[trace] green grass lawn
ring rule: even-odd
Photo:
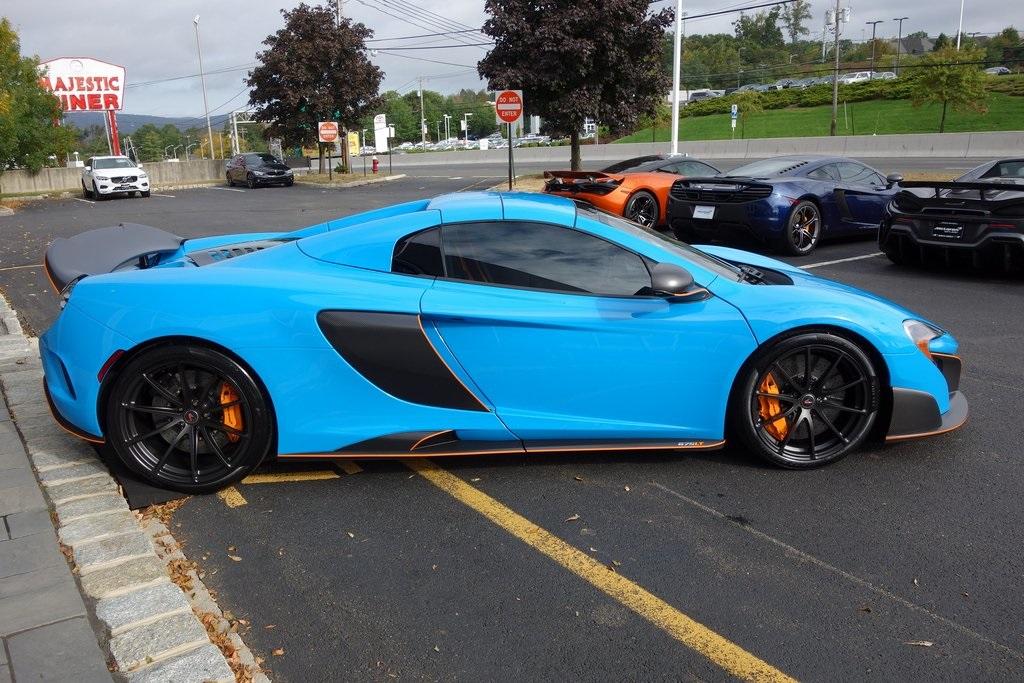
[[[937,133],[941,115],[941,105],[913,106],[909,100],[874,100],[840,105],[838,115],[838,135],[855,135],[915,133]],[[831,106],[814,107],[768,110],[747,115],[738,121],[735,138],[771,138],[821,136],[830,135]],[[1024,98],[990,92],[988,99],[988,113],[948,111],[945,132],[967,132],[1024,130]],[[680,140],[731,139],[729,114],[681,118]],[[654,139],[649,128],[615,141],[625,143],[670,140],[670,127],[656,129]]]

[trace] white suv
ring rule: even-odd
[[[97,156],[86,160],[81,179],[83,194],[86,198],[104,199],[109,196],[118,194],[127,195],[137,192],[143,197],[150,197],[150,187],[148,175],[142,170],[142,165],[134,162],[126,156]]]
[[[844,74],[839,77],[839,84],[849,84],[863,82],[871,80],[871,72],[867,71],[862,71],[860,72],[856,72]]]

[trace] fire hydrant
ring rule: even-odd
[[[379,163],[378,159],[376,155],[375,154],[372,158],[372,171],[373,175],[378,173]]]

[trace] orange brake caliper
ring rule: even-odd
[[[763,396],[758,396],[759,413],[764,423],[765,430],[773,437],[781,441],[786,437],[789,428],[786,419],[781,416],[783,411],[779,400]],[[771,394],[779,394],[781,390],[770,372],[764,378],[759,387],[759,392]]]
[[[225,426],[240,431],[243,429],[243,423],[241,406],[236,404],[223,409],[222,422]],[[239,400],[239,396],[232,386],[226,382],[221,384],[219,396],[220,403],[222,406],[234,403]],[[240,438],[237,434],[228,433],[227,436],[229,441],[233,443],[237,442]]]

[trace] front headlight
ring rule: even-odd
[[[148,179],[148,175],[144,173],[141,173],[137,175],[139,179]]]
[[[101,181],[109,181],[109,177],[99,176],[95,176],[95,179]]]
[[[918,349],[928,358],[932,360],[932,354],[929,347],[929,343],[934,339],[942,336],[945,332],[926,323],[916,320],[905,320],[903,326],[906,334]]]

